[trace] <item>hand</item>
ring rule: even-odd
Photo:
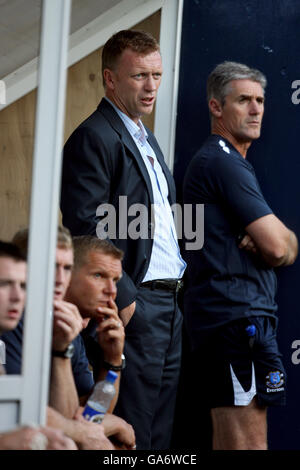
[[[239,245],[239,246],[240,249],[244,249],[253,253],[257,253],[257,248],[253,240],[250,236],[251,235],[246,234],[241,241]]]
[[[60,300],[55,300],[54,303],[53,334],[52,347],[55,350],[60,351],[64,351],[67,347],[75,338],[79,334],[83,327],[83,321],[81,316],[76,306],[70,303]]]
[[[121,357],[124,347],[125,335],[124,328],[120,320],[117,307],[114,301],[110,299],[107,307],[98,307],[99,317],[97,330],[98,336],[98,341],[103,351],[104,360],[114,365],[120,365],[121,361]]]
[[[81,428],[80,439],[76,442],[81,450],[113,450],[115,449],[113,445],[105,435],[103,426],[100,424],[94,423],[86,420],[81,416],[77,414],[75,419]]]
[[[136,302],[133,302],[133,303],[119,311],[119,316],[121,319],[123,323],[123,326],[126,327],[129,322],[135,311],[136,306]]]
[[[23,427],[0,435],[0,450],[30,450],[32,441],[38,433],[38,429],[31,427]]]
[[[77,447],[73,440],[65,435],[61,430],[48,427],[44,427],[40,429],[40,432],[45,435],[48,440],[48,443],[46,449],[49,450],[77,450]]]
[[[81,421],[83,417],[82,415],[83,415],[84,406],[79,406],[77,409],[75,414],[73,418],[74,420],[78,420]]]
[[[0,435],[0,449],[5,450],[76,450],[77,448],[74,442],[69,438],[64,435],[62,431],[48,427],[41,428],[37,428],[29,426],[26,426],[4,434]]]
[[[111,437],[118,441],[118,447],[129,450],[135,450],[136,446],[135,434],[133,427],[121,418],[115,415],[108,413],[106,413],[102,422],[104,429],[105,434],[107,437]]]

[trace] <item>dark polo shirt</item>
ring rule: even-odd
[[[204,204],[204,244],[202,249],[197,251],[185,251],[184,255],[187,265],[185,285],[184,306],[185,320],[193,342],[197,343],[199,332],[216,327],[237,319],[254,316],[274,316],[277,306],[274,300],[277,282],[275,272],[263,262],[260,256],[238,248],[239,242],[245,233],[245,227],[252,222],[272,212],[262,194],[252,166],[228,141],[217,135],[211,135],[196,154],[189,165],[184,182],[184,204]]]

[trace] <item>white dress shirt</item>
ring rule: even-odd
[[[169,191],[167,181],[155,154],[147,139],[148,135],[141,121],[137,124],[106,98],[116,111],[133,139],[138,149],[146,167],[151,181],[154,203],[153,208],[155,225],[152,252],[147,272],[142,282],[157,279],[182,278],[186,265],[180,254],[176,231],[171,207],[169,203],[168,196]]]

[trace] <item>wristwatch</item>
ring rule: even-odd
[[[114,365],[108,362],[103,360],[102,364],[105,369],[107,370],[111,370],[117,372],[123,370],[125,367],[126,363],[124,354],[122,354],[121,358],[122,360],[121,365],[117,366]]]
[[[70,343],[64,351],[62,351],[52,350],[52,355],[55,357],[59,357],[67,359],[71,359],[73,356],[75,349],[73,343]]]

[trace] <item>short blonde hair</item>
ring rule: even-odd
[[[102,253],[106,255],[109,255],[118,260],[122,261],[123,257],[123,251],[119,249],[109,241],[100,239],[90,235],[85,235],[83,236],[76,236],[73,238],[74,258],[74,269],[81,267],[86,261],[88,254],[93,251],[97,251]]]
[[[19,250],[23,253],[24,256],[27,256],[28,247],[29,229],[25,228],[18,231],[13,238],[11,242],[18,246]],[[73,244],[71,235],[69,230],[62,226],[58,226],[57,237],[57,246],[62,248],[69,249],[73,249]]]

